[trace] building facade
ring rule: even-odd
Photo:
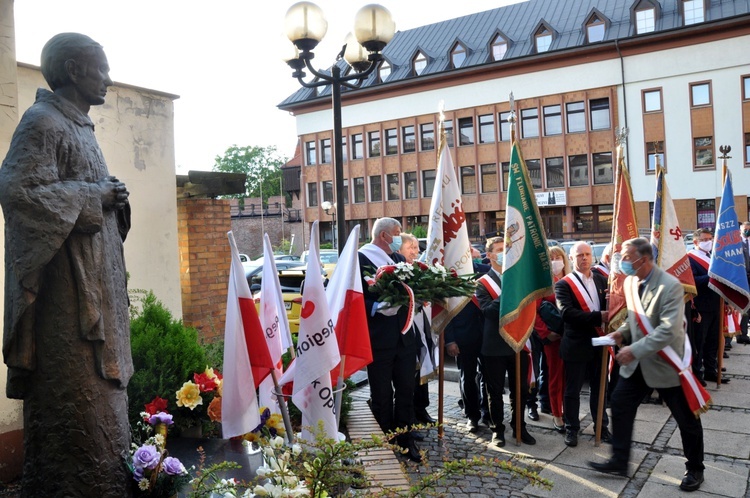
[[[733,174],[738,216],[747,220],[750,174],[750,60],[745,53],[750,40],[750,12],[745,1],[622,0],[596,1],[589,0],[529,1],[397,33],[384,51],[384,63],[356,90],[345,90],[342,96],[346,225],[363,224],[363,240],[376,217],[389,216],[401,220],[406,230],[426,225],[435,176],[439,102],[444,102],[448,139],[461,188],[471,238],[481,239],[503,229],[510,142],[509,93],[515,93],[516,130],[549,238],[609,240],[613,214],[613,186],[617,128],[629,129],[625,158],[630,170],[640,228],[648,229],[655,193],[656,158],[666,167],[669,186],[683,230],[714,226],[722,185],[720,144],[733,147],[728,164]],[[305,221],[320,220],[321,240],[330,240],[332,218],[321,207],[323,201],[334,202],[330,89],[301,89],[278,106],[295,113],[302,150],[300,193]]]

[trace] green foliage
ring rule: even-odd
[[[281,184],[282,172],[280,168],[286,163],[287,159],[278,155],[275,147],[243,146],[232,145],[225,152],[223,156],[216,156],[214,165],[212,170],[216,172],[243,173],[247,175],[245,193],[226,196],[235,198],[256,197],[261,197],[261,184],[262,186],[262,202],[267,204],[269,196],[277,196],[281,194]],[[284,197],[290,197],[286,193]]]
[[[414,226],[411,232],[412,234],[413,235],[418,238],[426,238],[427,236],[427,229],[420,225]]]
[[[332,249],[334,248],[332,243],[321,243],[319,246],[320,249]]]
[[[199,418],[204,417],[205,406],[200,413],[177,407],[175,394],[187,380],[191,380],[195,372],[203,372],[207,365],[207,357],[203,347],[199,344],[197,331],[193,328],[187,327],[179,320],[174,319],[170,311],[156,298],[152,292],[148,292],[142,302],[142,310],[131,321],[131,347],[135,372],[128,385],[129,407],[129,417],[132,427],[137,423],[145,405],[158,396],[168,400],[167,411],[173,415],[178,429],[196,425]]]
[[[291,247],[291,241],[287,239],[283,239],[278,245],[273,246],[273,250],[275,254],[289,254]]]

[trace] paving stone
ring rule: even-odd
[[[689,493],[691,497],[742,497],[746,496],[748,477],[748,469],[746,465],[734,465],[707,461],[704,473],[705,481],[698,492]],[[683,458],[663,455],[651,474],[642,491],[638,494],[638,498],[662,498],[684,493],[678,489],[685,470]]]
[[[739,434],[722,430],[713,430],[704,428],[704,453],[716,455],[721,455],[745,459],[750,458],[750,435],[746,434]],[[679,430],[677,430],[670,439],[668,443],[669,447],[681,450],[682,446]]]

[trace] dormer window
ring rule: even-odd
[[[450,55],[451,59],[451,64],[453,68],[458,68],[462,66],[466,59],[467,53],[466,48],[460,43],[456,43],[453,48]]]
[[[548,51],[551,45],[552,41],[552,32],[545,26],[541,26],[537,31],[535,35],[535,44],[536,52],[540,53]]]
[[[690,25],[703,22],[705,20],[704,15],[704,0],[686,0],[682,2],[684,15],[684,25]]]
[[[506,39],[502,35],[498,34],[493,40],[490,47],[491,55],[493,61],[498,61],[503,59],[508,49],[508,44]]]
[[[600,19],[597,15],[593,15],[590,19],[586,26],[586,34],[588,43],[593,43],[603,41],[605,33],[606,28],[604,20]]]
[[[387,80],[391,73],[391,67],[388,62],[384,60],[381,64],[378,70],[378,78],[381,83]]]
[[[415,75],[421,75],[426,67],[427,63],[427,59],[424,53],[419,51],[413,60],[413,70]]]
[[[639,34],[653,32],[655,28],[655,8],[649,8],[648,9],[640,10],[636,11],[636,33]]]

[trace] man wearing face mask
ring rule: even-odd
[[[520,394],[520,405],[525,406],[528,393],[528,384],[526,376],[529,366],[529,355],[525,352],[520,353],[521,363],[520,393],[516,393],[516,355],[514,350],[502,337],[499,332],[499,315],[504,243],[503,237],[495,237],[488,240],[486,245],[487,255],[491,262],[491,270],[484,276],[479,279],[476,296],[484,317],[484,322],[481,352],[483,359],[484,378],[487,387],[493,444],[499,447],[505,446],[503,394],[506,372],[509,380],[512,419],[511,424],[514,438],[517,417],[521,416],[521,442],[530,445],[536,444],[536,440],[527,430],[523,412],[517,414],[515,399]]]
[[[747,221],[742,224],[741,229],[742,244],[746,273],[750,283],[750,221]],[[741,335],[737,336],[737,344],[750,344],[750,338],[748,334],[749,313],[743,313],[740,328]]]
[[[697,290],[697,295],[693,301],[696,315],[693,320],[694,340],[693,369],[697,377],[704,382],[717,381],[718,355],[718,344],[720,329],[720,317],[718,312],[720,305],[720,296],[709,287],[709,279],[708,272],[713,244],[713,235],[708,229],[702,228],[694,231],[693,242],[695,246],[688,254],[691,267]],[[728,383],[729,379],[722,377],[722,383]]]
[[[371,394],[371,409],[378,423],[384,432],[409,427],[412,421],[416,362],[416,347],[413,326],[405,330],[409,311],[403,306],[392,306],[385,302],[379,302],[376,295],[368,291],[367,275],[373,277],[379,267],[406,261],[398,252],[401,247],[401,224],[393,218],[378,218],[373,225],[371,243],[365,245],[359,250],[358,257],[362,275],[373,361],[368,367],[368,376]],[[397,436],[397,444],[405,451],[404,456],[415,462],[421,462],[421,456],[410,432]]]

